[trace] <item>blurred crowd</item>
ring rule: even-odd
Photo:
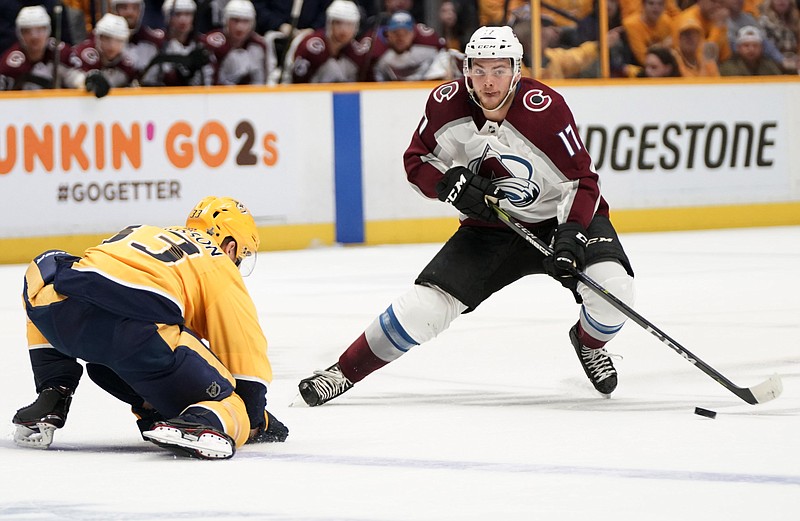
[[[464,47],[473,31],[483,25],[510,25],[525,46],[525,74],[532,75],[531,5],[525,0],[42,0],[0,0],[0,90],[59,88],[83,89],[101,98],[113,88],[139,86],[258,85],[374,81],[445,80],[461,77]],[[696,77],[798,74],[798,47],[800,43],[800,0],[606,0],[607,27],[600,28],[599,2],[591,0],[541,0],[540,44],[533,46],[540,55],[538,77],[546,79],[600,77],[600,32],[605,29],[611,77]]]

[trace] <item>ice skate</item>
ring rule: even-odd
[[[311,407],[321,405],[342,394],[354,386],[354,384],[344,376],[339,367],[338,362],[327,369],[315,371],[313,376],[301,380],[298,387],[301,397],[306,404]]]
[[[45,449],[49,448],[53,440],[53,434],[55,430],[64,426],[72,399],[72,390],[62,387],[44,389],[38,396],[35,402],[18,410],[12,420],[16,427],[14,434],[14,441],[17,445],[30,448]]]
[[[171,420],[159,422],[154,425],[152,430],[143,432],[143,436],[150,441],[161,447],[172,451],[180,455],[203,459],[229,459],[235,454],[235,444],[230,436],[206,425],[184,421],[177,418]]]
[[[577,324],[569,330],[569,337],[584,370],[587,376],[597,391],[607,397],[617,388],[617,373],[611,359],[611,355],[603,348],[592,349],[581,345],[578,335],[577,328]]]

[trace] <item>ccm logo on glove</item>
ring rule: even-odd
[[[467,168],[462,166],[456,166],[446,172],[436,186],[438,200],[451,204],[468,217],[495,223],[498,219],[494,211],[487,203],[487,196],[497,200],[505,198],[503,192],[488,179],[475,174]]]

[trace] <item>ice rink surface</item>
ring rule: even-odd
[[[637,274],[637,311],[739,386],[752,386],[779,372],[785,385],[782,397],[763,405],[749,406],[631,321],[608,347],[625,358],[616,362],[621,382],[610,400],[595,393],[583,374],[566,334],[579,312],[569,293],[545,276],[529,277],[501,291],[470,315],[459,317],[448,331],[367,378],[337,400],[318,408],[289,407],[300,379],[330,365],[371,320],[412,283],[414,277],[438,249],[438,245],[325,248],[260,254],[256,272],[247,280],[268,339],[275,378],[269,391],[270,410],[292,429],[287,443],[245,446],[231,460],[214,462],[182,459],[141,440],[130,412],[84,377],[76,393],[66,428],[57,431],[50,451],[24,450],[13,445],[11,419],[16,409],[36,398],[27,356],[20,296],[24,266],[0,266],[0,363],[3,387],[0,397],[0,519],[117,520],[161,519],[223,520],[616,520],[800,520],[800,227],[622,235]],[[694,415],[696,405],[719,412],[715,420]]]

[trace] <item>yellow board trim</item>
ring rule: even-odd
[[[611,217],[619,233],[628,233],[775,226],[800,226],[800,202],[782,203],[646,209],[613,210]],[[443,218],[373,221],[365,223],[365,245],[443,242],[458,228],[458,220],[454,217]],[[113,235],[115,230],[108,233],[62,236],[14,238],[0,239],[0,264],[15,264],[28,263],[34,256],[48,249],[60,249],[77,254]],[[335,225],[331,223],[258,227],[263,251],[295,250],[321,246],[329,246],[335,244]]]
[[[646,209],[633,209],[612,211],[611,217],[616,229],[620,233],[627,233],[714,229],[772,226],[787,226],[800,225],[800,202],[740,205],[724,205],[709,207],[685,207]],[[454,218],[434,218],[427,219],[367,222],[365,226],[365,243],[369,245],[435,242],[443,242],[458,228],[458,220]]]

